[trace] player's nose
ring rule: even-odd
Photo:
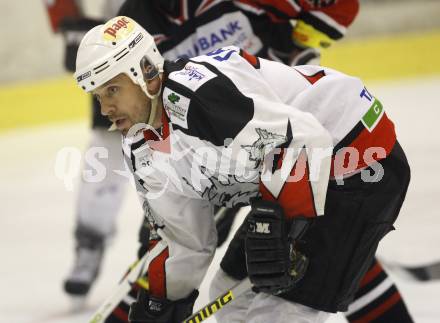
[[[108,116],[114,114],[116,111],[116,106],[110,102],[105,101],[107,100],[102,100],[104,101],[101,101],[101,114],[104,116]]]

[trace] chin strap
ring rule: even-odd
[[[157,107],[159,99],[158,95],[151,99],[151,105],[150,114],[148,119],[147,124],[153,126],[157,113],[158,108]],[[161,89],[160,88],[158,93],[160,93]]]
[[[161,81],[159,89],[156,94],[152,94],[148,91],[146,82],[144,81],[141,87],[145,94],[151,99],[151,103],[150,114],[148,118],[147,124],[152,126],[154,122],[157,114],[157,107],[159,99],[162,89],[162,74],[158,74],[159,77]],[[163,72],[162,68],[161,70],[160,68],[159,72]]]

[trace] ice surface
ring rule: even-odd
[[[126,199],[119,219],[117,236],[106,254],[102,273],[87,302],[87,309],[79,313],[72,310],[71,300],[63,294],[61,283],[72,261],[73,253],[74,202],[78,179],[77,177],[73,191],[66,190],[64,183],[55,176],[54,166],[57,154],[61,148],[68,146],[84,149],[88,138],[88,129],[83,122],[10,131],[0,135],[1,158],[0,177],[1,214],[0,219],[0,249],[1,261],[0,278],[2,294],[0,305],[0,322],[17,323],[67,323],[86,322],[90,314],[112,290],[115,283],[135,256],[138,226],[141,220],[140,206],[132,187]],[[385,259],[413,265],[440,260],[440,214],[436,202],[440,197],[440,174],[438,170],[440,163],[440,143],[439,134],[440,106],[439,102],[440,78],[432,78],[377,84],[367,86],[372,93],[381,100],[387,112],[395,122],[399,139],[406,152],[412,167],[412,180],[405,204],[396,225],[397,230],[389,234],[381,244],[379,255]],[[438,323],[440,315],[440,281],[428,283],[411,283],[396,277],[397,283],[417,323]],[[203,284],[197,307],[208,302],[207,287],[223,250],[219,250]],[[337,323],[345,321],[340,315],[334,315],[327,322]]]

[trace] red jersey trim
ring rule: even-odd
[[[279,203],[283,209],[286,218],[290,218],[298,216],[313,217],[317,215],[315,205],[313,191],[309,179],[309,167],[305,150],[303,150],[291,171],[277,198],[270,192],[262,182],[260,182],[260,191],[264,200],[275,201]],[[299,179],[295,179],[295,174],[301,178]],[[305,170],[303,175],[301,170]],[[289,180],[289,178],[294,178],[294,180]]]
[[[331,175],[332,177],[345,175],[357,170],[364,168],[378,161],[387,157],[390,153],[397,139],[393,122],[387,117],[385,112],[376,126],[371,132],[362,125],[362,129],[358,135],[347,145],[336,151],[332,159]],[[354,165],[350,165],[349,160],[357,157],[358,159]],[[350,156],[354,151],[355,149],[357,156]],[[345,137],[348,137],[352,134],[349,134]]]
[[[155,258],[151,262],[148,269],[149,285],[149,294],[155,297],[165,299],[167,295],[166,294],[166,276],[165,263],[169,256],[169,251],[167,247]]]

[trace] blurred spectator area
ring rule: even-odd
[[[3,14],[0,36],[2,43],[0,47],[0,57],[2,64],[0,76],[0,104],[3,109],[7,109],[7,118],[0,119],[0,131],[14,127],[76,119],[85,120],[89,111],[87,97],[76,88],[72,77],[63,70],[63,43],[60,35],[54,35],[50,27],[42,0],[29,1],[0,1],[0,9]],[[425,75],[440,75],[440,0],[361,0],[360,14],[347,33],[347,37],[322,53],[322,64],[362,78],[367,81],[403,78]],[[92,16],[98,17],[104,0],[84,1],[84,11]]]

